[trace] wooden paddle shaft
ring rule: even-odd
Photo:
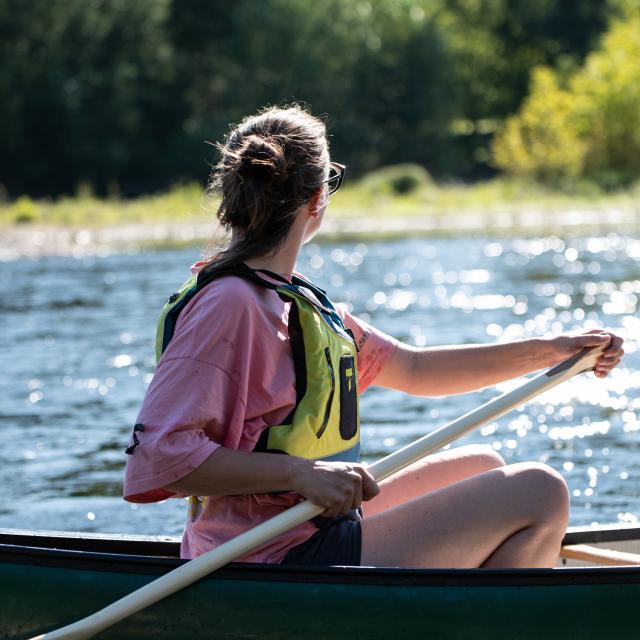
[[[216,548],[190,561],[90,616],[63,628],[35,637],[30,640],[83,640],[90,637],[171,594],[189,585],[274,538],[322,513],[325,509],[308,501],[304,501]],[[371,465],[369,470],[377,481],[390,476],[479,426],[502,415],[536,396],[581,372],[592,370],[605,346],[594,348],[587,348],[544,373],[538,375],[512,391],[505,393]]]

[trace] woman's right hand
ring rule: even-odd
[[[328,517],[335,517],[344,514],[353,509],[359,508],[362,501],[366,501],[376,496],[380,491],[377,482],[364,466],[357,463],[329,462],[298,459],[294,468],[293,479],[293,490],[301,494],[316,505],[326,507],[323,516]]]

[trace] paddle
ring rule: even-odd
[[[304,501],[220,546],[190,561],[90,616],[60,629],[35,637],[30,640],[84,640],[173,593],[191,584],[275,537],[322,513],[324,509],[308,501]],[[599,356],[608,344],[594,348],[587,348],[544,373],[535,376],[519,387],[498,397],[371,465],[369,470],[376,480],[380,481],[442,447],[475,428],[503,414],[579,373],[593,369]]]

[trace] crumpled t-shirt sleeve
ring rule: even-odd
[[[336,308],[346,327],[353,332],[358,349],[357,367],[358,371],[358,392],[362,393],[366,388],[375,383],[375,379],[385,364],[397,348],[398,340],[350,313],[344,304],[337,304]]]
[[[184,309],[178,321],[175,334],[159,362],[136,421],[144,430],[135,433],[138,443],[131,439],[125,474],[124,499],[134,502],[153,502],[177,495],[162,488],[188,475],[198,467],[220,446],[238,447],[242,434],[246,402],[246,387],[243,383],[243,369],[250,365],[251,341],[245,338],[250,331],[251,314],[241,312],[232,315],[228,311],[230,302],[214,287],[208,287]]]

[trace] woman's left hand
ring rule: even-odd
[[[559,336],[549,340],[554,351],[553,359],[555,364],[575,354],[586,347],[594,347],[609,343],[608,346],[598,360],[594,372],[596,376],[602,378],[606,377],[613,368],[619,364],[624,353],[622,347],[623,339],[612,332],[594,329],[578,335],[570,336]]]

